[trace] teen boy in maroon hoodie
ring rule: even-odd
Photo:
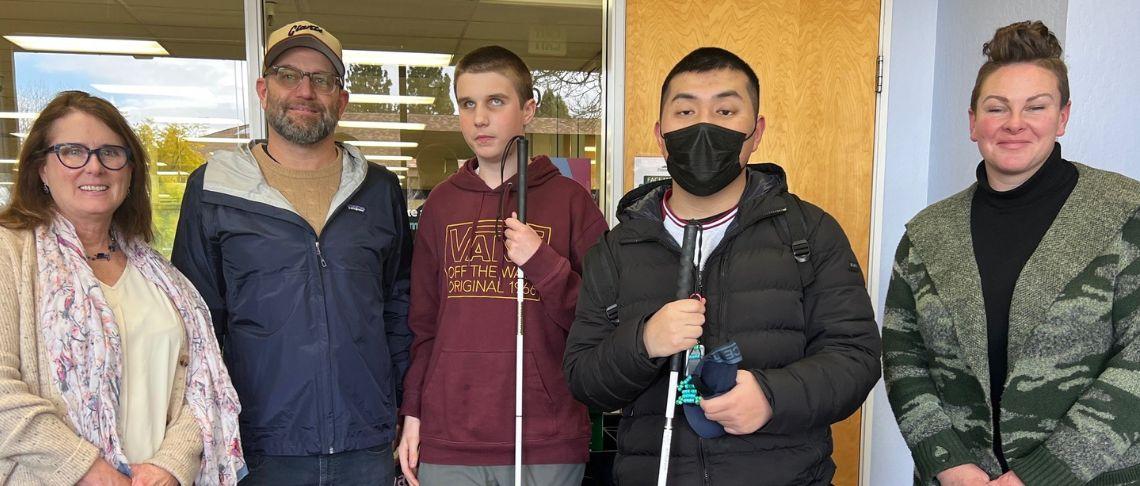
[[[514,399],[517,263],[525,274],[523,476],[527,485],[580,485],[588,455],[589,424],[586,407],[572,398],[560,366],[567,336],[575,314],[583,256],[606,229],[605,220],[590,196],[577,182],[563,176],[545,155],[532,158],[527,170],[528,225],[513,217],[517,202],[516,152],[509,140],[522,133],[536,111],[530,71],[518,56],[503,47],[489,46],[472,51],[458,62],[455,72],[456,98],[459,104],[461,133],[476,156],[432,191],[423,208],[413,253],[410,326],[415,334],[400,412],[405,417],[399,452],[402,469],[414,485],[512,484],[514,472]]]

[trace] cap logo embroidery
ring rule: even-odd
[[[289,29],[288,36],[292,36],[298,32],[301,32],[306,30],[310,30],[317,33],[322,33],[325,31],[320,27],[315,25],[307,24],[302,25],[294,25]]]

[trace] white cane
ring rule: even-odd
[[[517,268],[516,289],[517,312],[516,357],[515,390],[515,455],[514,459],[515,469],[515,486],[522,486],[523,416],[524,342],[524,286],[525,282],[523,269],[520,264]],[[526,138],[520,136],[517,140],[517,162],[518,186],[517,190],[518,202],[517,216],[520,222],[526,225],[526,198],[529,143]]]
[[[657,486],[666,486],[671,449],[672,431],[672,424],[675,413],[676,405],[677,386],[680,372],[684,364],[685,351],[681,351],[670,357],[670,370],[665,411],[665,421],[662,440]],[[695,265],[694,258],[699,226],[696,222],[688,222],[685,227],[682,242],[676,299],[681,300],[692,297]]]

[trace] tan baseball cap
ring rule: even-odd
[[[333,65],[338,76],[343,77],[345,72],[342,56],[341,43],[333,35],[323,28],[311,22],[302,20],[283,26],[269,35],[266,44],[266,53],[264,57],[263,71],[268,70],[282,53],[293,47],[307,47],[318,51],[325,55]]]

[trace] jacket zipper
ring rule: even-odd
[[[327,268],[327,264],[323,256],[320,248],[320,244],[319,240],[315,242],[315,252],[320,264],[321,268]]]
[[[310,227],[315,237],[315,252],[320,268],[318,272],[318,276],[324,322],[322,329],[325,340],[324,353],[326,361],[326,366],[324,371],[325,385],[324,401],[326,408],[325,413],[332,413],[333,406],[331,370],[333,366],[331,352],[331,339],[328,326],[329,326],[327,296],[325,291],[324,270],[328,267],[320,247],[320,236]],[[334,209],[326,221],[325,228],[329,228],[333,221],[344,209],[355,196],[363,190],[364,181],[361,182],[338,207]],[[329,431],[328,444],[328,455],[336,452],[332,443],[335,441],[335,423],[322,415],[321,421]],[[364,178],[367,179],[367,171]]]
[[[716,344],[719,346],[727,342],[727,321],[728,317],[727,308],[727,296],[728,292],[727,277],[727,271],[728,267],[727,262],[727,253],[718,260],[719,269],[719,280],[721,287],[721,295],[720,304],[718,307],[718,327],[717,332],[718,341]],[[733,243],[729,242],[730,247]]]
[[[698,453],[699,467],[703,476],[704,484],[707,486],[711,486],[712,483],[709,474],[705,458],[705,449],[704,440],[698,436]]]
[[[325,425],[321,427],[322,432],[327,431],[328,454],[336,453],[332,444],[335,438],[334,424],[328,419],[326,414],[331,414],[333,407],[331,390],[332,386],[331,370],[332,366],[330,333],[328,327],[329,323],[327,315],[327,304],[325,292],[324,271],[327,265],[320,248],[319,235],[316,235],[315,248],[315,255],[318,261],[318,286],[321,298],[324,319],[320,329],[326,343],[322,350],[327,363],[323,371],[324,392],[321,400],[324,404],[320,421]]]

